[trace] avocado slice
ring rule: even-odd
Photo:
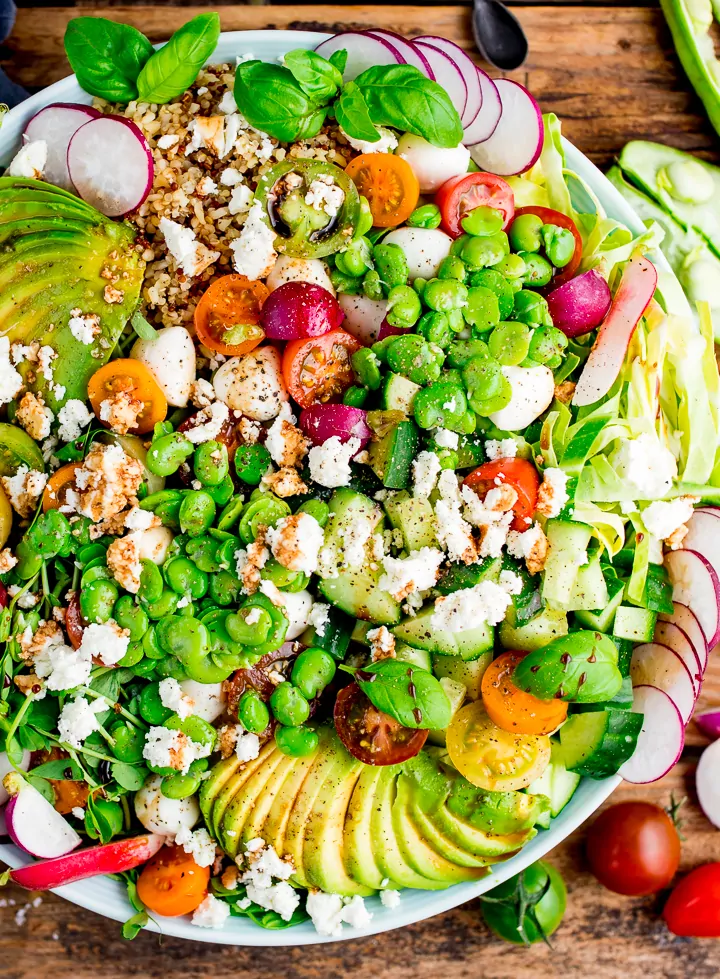
[[[343,857],[344,851],[344,826],[349,801],[364,766],[345,750],[336,756],[335,762],[318,792],[308,820],[303,846],[303,866],[310,884],[326,892],[351,896],[357,894],[364,896],[372,894],[374,889],[356,881],[346,873]]]
[[[136,233],[128,223],[110,220],[74,195],[38,180],[0,176],[0,333],[14,342],[48,344],[57,354],[52,363],[54,377],[50,380],[30,362],[22,362],[18,368],[30,390],[41,393],[46,403],[56,412],[69,399],[86,399],[88,380],[110,357],[127,322],[137,306],[145,266],[134,246]],[[70,312],[78,307],[84,315],[98,315],[100,331],[94,343],[86,345],[77,340],[69,329]]]
[[[249,814],[241,834],[241,843],[245,844],[254,839],[261,838],[265,839],[264,826],[275,799],[289,774],[298,764],[301,759],[284,755],[264,786],[262,793],[256,800],[253,808]]]
[[[319,748],[312,754],[298,759],[298,764],[287,773],[283,782],[273,800],[263,828],[263,837],[268,844],[272,844],[280,857],[286,855],[285,840],[287,826],[293,806],[304,782],[319,753]]]
[[[440,831],[427,814],[422,811],[416,799],[412,798],[409,807],[409,813],[410,817],[417,827],[419,832],[429,845],[447,860],[454,864],[465,867],[483,867],[491,862],[491,858],[475,854],[458,845]]]
[[[244,826],[252,809],[262,797],[266,784],[270,782],[276,770],[285,757],[279,750],[275,749],[260,766],[256,767],[252,773],[238,789],[224,813],[220,830],[220,844],[230,858],[235,858],[238,854],[244,852],[241,848]]]
[[[229,780],[238,770],[242,764],[235,754],[219,762],[211,769],[208,777],[201,784],[198,796],[201,812],[206,823],[210,826],[210,817],[213,805],[217,797]]]
[[[269,742],[262,748],[259,757],[245,764],[241,763],[224,784],[217,795],[211,807],[208,823],[209,832],[219,841],[221,827],[225,812],[232,801],[236,793],[257,768],[261,766],[268,757],[275,749],[275,742]]]
[[[504,835],[486,833],[450,812],[444,805],[427,814],[429,820],[435,825],[439,832],[446,836],[458,846],[475,855],[497,860],[516,852],[537,833],[533,828]]]
[[[386,878],[376,862],[371,825],[373,812],[376,805],[376,791],[383,769],[375,766],[364,766],[352,793],[345,817],[343,858],[347,874],[353,879],[373,890],[381,889]],[[394,889],[399,887],[391,881],[384,886]]]

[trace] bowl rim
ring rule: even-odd
[[[386,909],[377,897],[366,899],[367,906],[373,913],[372,924],[360,929],[344,928],[341,936],[324,936],[317,933],[311,922],[276,931],[265,930],[246,918],[229,918],[222,929],[205,929],[192,925],[187,917],[151,919],[145,930],[185,939],[215,944],[262,947],[290,947],[338,942],[375,935],[426,919],[460,905],[480,895],[538,860],[560,843],[591,816],[622,781],[619,775],[602,780],[584,779],[570,802],[545,830],[540,830],[535,838],[509,860],[493,865],[491,873],[480,881],[452,885],[443,891],[423,891],[403,890],[399,906]],[[314,47],[330,34],[312,31],[257,30],[223,32],[213,55],[208,62],[234,60],[236,55],[249,51],[265,59],[275,59],[297,47]],[[44,107],[55,102],[91,103],[91,97],[80,89],[75,77],[71,75],[52,84],[8,112],[0,130],[0,165],[7,165],[29,120]],[[57,888],[53,892],[78,906],[117,921],[125,921],[132,912],[121,883],[106,877],[98,877]],[[623,222],[637,234],[646,230],[641,220],[599,169],[563,137],[567,166],[587,183],[610,215]],[[32,859],[11,843],[0,843],[0,859],[14,869],[30,863]],[[667,272],[669,267],[662,256],[652,256]]]

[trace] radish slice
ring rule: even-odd
[[[150,834],[97,846],[13,870],[10,875],[13,881],[23,887],[33,890],[46,890],[98,875],[124,872],[135,868],[150,859],[165,844],[165,836]]]
[[[346,317],[342,327],[362,343],[368,346],[377,341],[380,329],[387,312],[387,300],[373,300],[363,295],[341,294],[336,297]]]
[[[644,714],[643,724],[634,753],[619,769],[619,773],[626,781],[636,784],[653,782],[664,776],[680,758],[684,744],[684,725],[677,707],[665,691],[650,685],[640,685],[633,689],[633,710]]]
[[[716,741],[704,750],[701,756],[696,770],[695,781],[698,800],[701,807],[706,816],[713,825],[720,828],[720,780],[717,775],[720,768],[720,741]]]
[[[477,73],[482,95],[482,107],[477,115],[464,129],[463,142],[469,146],[486,141],[495,133],[503,113],[503,105],[500,92],[495,81],[481,69],[477,67]]]
[[[659,613],[658,622],[670,622],[678,626],[688,638],[692,644],[703,673],[707,667],[708,655],[708,649],[704,634],[696,617],[687,606],[673,601],[673,613]]]
[[[449,56],[461,73],[465,82],[467,91],[467,98],[464,111],[461,115],[461,121],[464,128],[470,125],[479,113],[483,103],[483,91],[480,78],[475,64],[467,53],[453,42],[438,36],[421,36],[413,39],[413,44],[420,42],[428,44]]]
[[[637,326],[653,296],[657,283],[657,272],[653,264],[641,256],[636,256],[626,266],[609,311],[599,330],[596,341],[586,362],[578,382],[572,403],[578,406],[593,404],[609,391],[619,374],[631,339]]]
[[[699,714],[693,715],[693,720],[702,733],[712,740],[716,740],[720,738],[720,710],[715,709]]]
[[[74,185],[70,177],[67,162],[67,152],[70,141],[77,130],[90,120],[98,117],[102,114],[91,106],[65,103],[55,103],[45,107],[30,120],[23,135],[28,140],[44,140],[47,145],[47,157],[43,178],[50,183],[67,190],[74,191]]]
[[[332,437],[338,437],[343,444],[353,438],[361,439],[362,447],[369,442],[373,434],[366,421],[366,412],[359,408],[337,404],[317,404],[302,410],[299,421],[300,427],[315,445],[321,445]]]
[[[335,35],[319,44],[314,50],[324,58],[329,58],[334,52],[345,49],[348,53],[348,58],[343,77],[345,82],[352,80],[368,68],[379,65],[386,65],[403,64],[403,59],[396,47],[383,38],[376,37],[365,32],[356,32],[352,31]]]
[[[418,68],[429,80],[435,80],[435,76],[430,63],[422,51],[401,35],[382,29],[374,29],[366,32],[370,35],[386,41],[398,51],[404,62]]]
[[[717,574],[706,557],[688,548],[668,552],[665,556],[664,563],[673,587],[673,600],[688,606],[696,617],[704,634],[708,648],[712,649],[720,635],[720,581]]]
[[[498,175],[513,175],[527,171],[539,158],[543,143],[543,128],[542,115],[537,102],[523,85],[502,77],[494,82],[499,93],[502,105],[502,114],[492,135],[482,141],[470,146],[472,158],[482,169]],[[465,140],[469,145],[475,137],[472,127],[466,132]]]
[[[720,518],[720,508],[712,506],[702,506],[695,509],[694,513],[701,512],[706,513],[716,517]]]
[[[67,154],[67,163],[71,178],[80,196],[106,216],[119,217],[136,210],[147,197],[152,185],[154,173],[153,157],[148,144],[139,128],[131,121],[115,116],[101,116],[80,127],[70,141]]]
[[[66,854],[81,844],[81,838],[70,825],[39,792],[19,775],[14,772],[5,776],[4,785],[11,797],[6,807],[5,812],[8,833],[16,845],[34,856],[50,858]]]
[[[695,702],[695,690],[690,672],[680,656],[668,647],[658,643],[647,643],[636,646],[633,651],[630,669],[633,686],[650,685],[665,691],[676,705],[685,724],[690,720]]]
[[[711,565],[720,579],[720,521],[714,513],[702,511],[695,511],[688,523],[688,532],[682,542],[683,548],[694,551],[704,557]]]
[[[703,672],[700,660],[691,641],[681,628],[673,623],[657,622],[653,641],[671,649],[680,657],[690,673],[696,697],[699,693],[702,681]]]
[[[436,80],[445,90],[462,118],[467,102],[468,91],[466,82],[458,66],[447,53],[423,41],[414,41],[412,43],[415,49],[420,51],[430,65]]]

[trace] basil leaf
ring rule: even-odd
[[[309,96],[319,102],[323,102],[334,97],[342,86],[342,74],[331,62],[312,51],[299,49],[289,52],[284,58],[284,64],[289,70],[304,92]]]
[[[445,728],[451,720],[451,704],[440,683],[430,672],[395,659],[386,659],[357,671],[354,679],[376,708],[391,716],[406,728],[440,729]]]
[[[144,67],[137,80],[139,100],[150,103],[165,104],[183,93],[196,79],[199,71],[215,50],[220,32],[220,19],[216,12],[198,15],[176,31],[165,45],[153,54]]]
[[[342,75],[345,71],[348,59],[348,53],[347,49],[340,49],[333,52],[328,60],[335,66]]]
[[[459,115],[446,91],[437,83],[428,79],[416,67],[409,65],[372,66],[354,79],[367,103],[371,119],[377,125],[388,125],[401,130],[413,133],[440,147],[455,147],[462,141],[463,131]]]
[[[370,118],[368,107],[362,92],[355,82],[350,81],[344,88],[335,106],[336,119],[345,134],[354,139],[372,142],[377,142],[380,138],[380,134]]]
[[[113,779],[117,782],[120,787],[130,791],[136,791],[141,788],[145,778],[148,774],[146,769],[142,767],[137,767],[124,763],[116,762],[111,765],[111,772]]]
[[[288,68],[255,60],[240,64],[236,71],[234,94],[238,109],[252,126],[282,142],[292,142],[300,138],[309,138],[320,132],[327,110],[321,107],[305,93]]]
[[[63,759],[57,759],[46,762],[32,769],[32,776],[41,777],[47,779],[61,780],[82,781],[84,778],[84,774],[76,762],[68,758]],[[70,772],[70,778],[66,775]]]
[[[139,311],[136,311],[131,318],[131,323],[134,331],[140,339],[149,340],[155,340],[158,336],[158,332],[145,318]]]
[[[142,69],[154,53],[153,45],[141,32],[132,27],[103,18],[91,17],[79,17],[70,21],[66,29],[64,41],[66,54],[82,88],[91,95],[118,102],[127,103],[138,97],[137,80]]]

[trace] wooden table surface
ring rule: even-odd
[[[388,935],[313,948],[265,950],[223,947],[141,934],[131,945],[120,938],[117,925],[51,896],[27,910],[24,924],[16,925],[15,914],[29,902],[28,893],[9,886],[0,893],[0,972],[1,979],[102,979],[172,975],[176,979],[241,976],[257,979],[293,974],[299,979],[339,979],[348,975],[425,979],[536,979],[537,975],[594,979],[702,979],[720,974],[720,942],[672,938],[657,915],[663,896],[629,900],[602,889],[587,872],[580,829],[549,857],[565,876],[569,892],[567,916],[550,949],[540,946],[526,951],[495,941],[482,923],[477,902]],[[530,56],[516,77],[532,90],[545,110],[555,111],[563,120],[565,134],[599,166],[606,167],[629,139],[656,139],[718,161],[718,142],[678,65],[659,7],[643,0],[598,0],[585,4],[540,5],[532,1],[514,8],[530,39]],[[77,14],[102,14],[137,26],[158,41],[203,8],[160,3],[154,6],[101,6],[81,1],[74,8],[22,6],[12,37],[0,48],[0,62],[14,79],[34,91],[68,74],[62,41],[66,21]],[[468,6],[308,5],[301,3],[290,6],[219,5],[224,30],[288,28],[334,31],[354,26],[381,26],[407,34],[438,33],[472,49]],[[666,778],[648,787],[622,786],[612,799],[647,799],[666,806],[672,794],[686,797],[682,870],[720,858],[720,835],[702,815],[694,793],[694,770],[705,739],[691,723],[682,760]],[[720,660],[711,660],[698,710],[720,704]]]

